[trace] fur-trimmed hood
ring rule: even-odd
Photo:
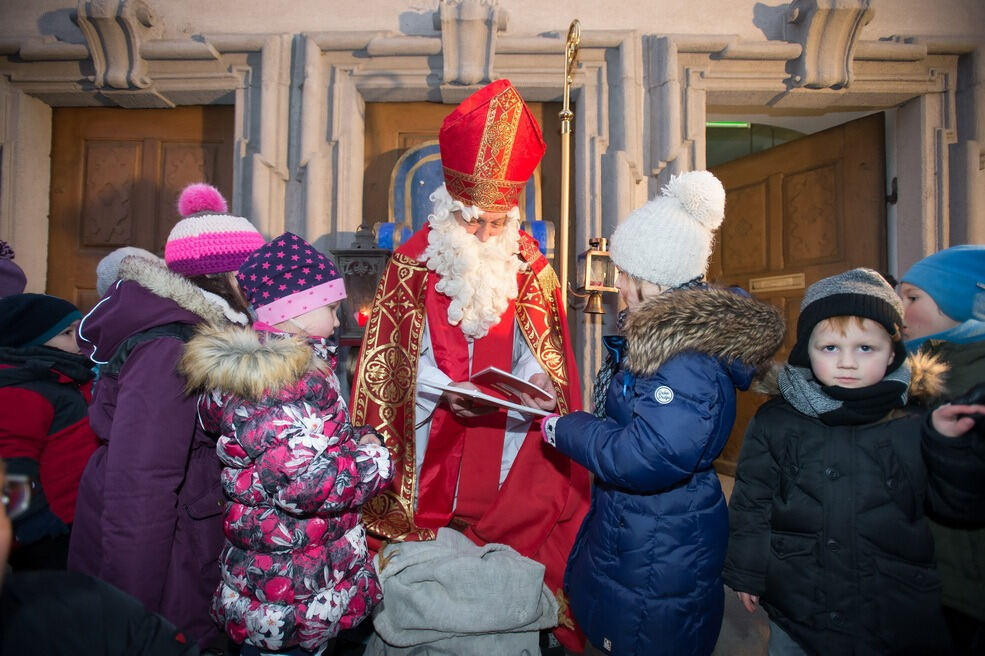
[[[315,369],[327,370],[330,366],[325,360],[318,358],[310,345],[301,337],[257,331],[250,328],[235,326],[217,326],[205,324],[199,329],[198,334],[189,341],[179,364],[179,371],[186,376],[188,391],[200,389],[217,390],[252,400],[259,400],[272,391],[281,390],[298,382],[309,371]]]
[[[938,400],[945,394],[946,388],[945,382],[949,368],[946,362],[934,355],[922,352],[910,354],[907,358],[911,371],[911,376],[908,394],[909,400],[922,404],[929,404]],[[778,374],[784,365],[777,362],[754,386],[754,391],[771,396],[779,396]]]
[[[247,317],[234,311],[224,299],[203,290],[186,278],[151,260],[130,256],[122,261],[118,272],[119,280],[112,285],[100,301],[83,319],[79,327],[80,345],[84,353],[97,363],[106,362],[128,337],[151,328],[169,323],[199,324],[203,322],[223,324],[233,321],[246,322]]]
[[[737,361],[758,370],[766,367],[784,339],[785,325],[782,315],[777,308],[736,291],[710,286],[666,292],[645,301],[627,316],[625,327],[627,342],[626,369],[639,376],[651,376],[664,362],[683,352],[692,351],[720,358],[729,363]]]
[[[245,315],[232,309],[226,301],[217,295],[199,288],[183,276],[154,261],[142,257],[128,256],[122,260],[118,273],[120,280],[132,280],[157,296],[173,300],[179,306],[196,314],[209,323],[220,324],[230,321],[241,324],[247,323],[248,319]]]

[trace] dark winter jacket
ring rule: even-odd
[[[735,418],[736,388],[747,389],[757,368],[767,363],[784,336],[783,319],[775,308],[728,290],[713,288],[672,291],[646,301],[626,318],[626,356],[610,384],[606,404],[606,420],[581,411],[556,421],[556,447],[595,474],[592,502],[569,560],[565,584],[575,618],[593,645],[615,655],[711,654],[718,637],[723,611],[723,588],[720,576],[728,532],[726,502],[712,464],[726,442]]]
[[[198,647],[160,616],[149,612],[133,597],[104,582],[80,573],[59,571],[17,572],[5,579],[0,594],[0,656],[51,655],[83,655],[198,656]]]
[[[946,653],[947,637],[940,611],[940,580],[935,567],[933,541],[925,514],[925,504],[944,508],[950,470],[962,464],[961,457],[943,455],[939,447],[953,443],[925,426],[925,415],[896,409],[883,421],[860,425],[830,425],[800,412],[780,396],[763,405],[749,425],[742,448],[729,509],[730,541],[723,577],[734,590],[757,595],[770,617],[810,654],[917,654]],[[926,396],[939,389],[940,366],[911,358],[912,374],[910,393]],[[921,447],[939,455],[925,460]]]
[[[945,605],[985,622],[985,527],[980,522],[973,525],[958,525],[947,522],[931,513],[931,529],[934,536],[938,566],[943,582],[942,600]],[[985,340],[963,344],[933,340],[923,345],[920,352],[936,356],[948,364],[949,369],[945,382],[945,389],[942,396],[946,400],[959,396],[978,383],[985,381]],[[977,443],[978,448],[985,448],[983,444]]]
[[[89,421],[102,442],[82,477],[68,567],[103,579],[142,601],[149,610],[159,613],[201,643],[219,632],[208,616],[210,599],[219,579],[218,559],[222,545],[222,511],[224,503],[214,437],[207,434],[197,422],[197,395],[185,394],[185,380],[175,369],[185,344],[177,337],[161,337],[137,344],[116,377],[102,376],[96,383]],[[84,319],[79,330],[84,349],[95,363],[105,363],[129,336],[169,322],[195,324],[227,322],[222,306],[184,278],[152,262],[138,258],[126,258],[120,268],[120,280]]]
[[[223,464],[222,481],[228,500],[223,527],[228,540],[222,556],[222,579],[213,598],[212,615],[235,641],[273,650],[298,645],[310,650],[320,649],[341,630],[353,627],[367,617],[383,596],[370,556],[359,509],[371,497],[387,486],[394,473],[389,450],[380,444],[358,444],[363,435],[376,432],[367,425],[354,430],[333,369],[336,362],[334,347],[321,340],[306,340],[247,328],[228,327],[219,329],[206,328],[189,342],[181,364],[191,387],[205,390],[199,405],[203,426],[220,434],[217,450]]]
[[[26,546],[44,538],[66,534],[74,519],[78,486],[83,471],[98,442],[88,422],[87,405],[90,399],[92,374],[87,357],[44,346],[0,349],[0,457],[5,460],[7,473],[28,475],[36,484],[28,511],[13,521],[19,556],[22,560]],[[65,550],[63,545],[59,564],[64,567]]]

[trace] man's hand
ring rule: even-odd
[[[746,610],[751,613],[755,612],[759,602],[759,596],[743,592],[737,592],[738,598]]]
[[[449,391],[443,391],[442,398],[446,400],[452,413],[460,417],[467,418],[475,417],[487,414],[496,410],[495,406],[483,403],[469,396]],[[472,390],[478,391],[478,387],[471,383],[463,381],[451,383],[452,386]]]
[[[551,399],[543,400],[534,398],[525,393],[521,392],[520,395],[523,403],[528,406],[536,407],[549,412],[554,411],[557,406],[557,399],[552,395]],[[539,373],[531,376],[529,382],[549,392],[553,392],[553,385],[548,375],[543,373]]]
[[[981,416],[985,415],[985,405],[972,405],[950,404],[939,407],[932,413],[931,420],[934,428],[941,434],[947,437],[958,437],[975,427],[976,415]]]

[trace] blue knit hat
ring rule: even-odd
[[[971,319],[985,321],[985,245],[961,245],[949,248],[928,256],[914,264],[901,278],[901,282],[916,286],[928,294],[943,313],[952,319],[962,323]]]

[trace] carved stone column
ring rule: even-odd
[[[497,33],[506,30],[508,22],[507,11],[498,8],[496,0],[440,0],[439,11],[434,14],[434,27],[441,32],[444,84],[472,85],[492,81]]]
[[[891,267],[902,274],[912,264],[925,256],[951,245],[949,203],[949,148],[956,140],[953,114],[953,90],[949,74],[941,70],[938,74],[945,77],[945,92],[922,95],[903,104],[898,111],[896,149],[898,162],[897,243],[896,262],[890,262]]]

